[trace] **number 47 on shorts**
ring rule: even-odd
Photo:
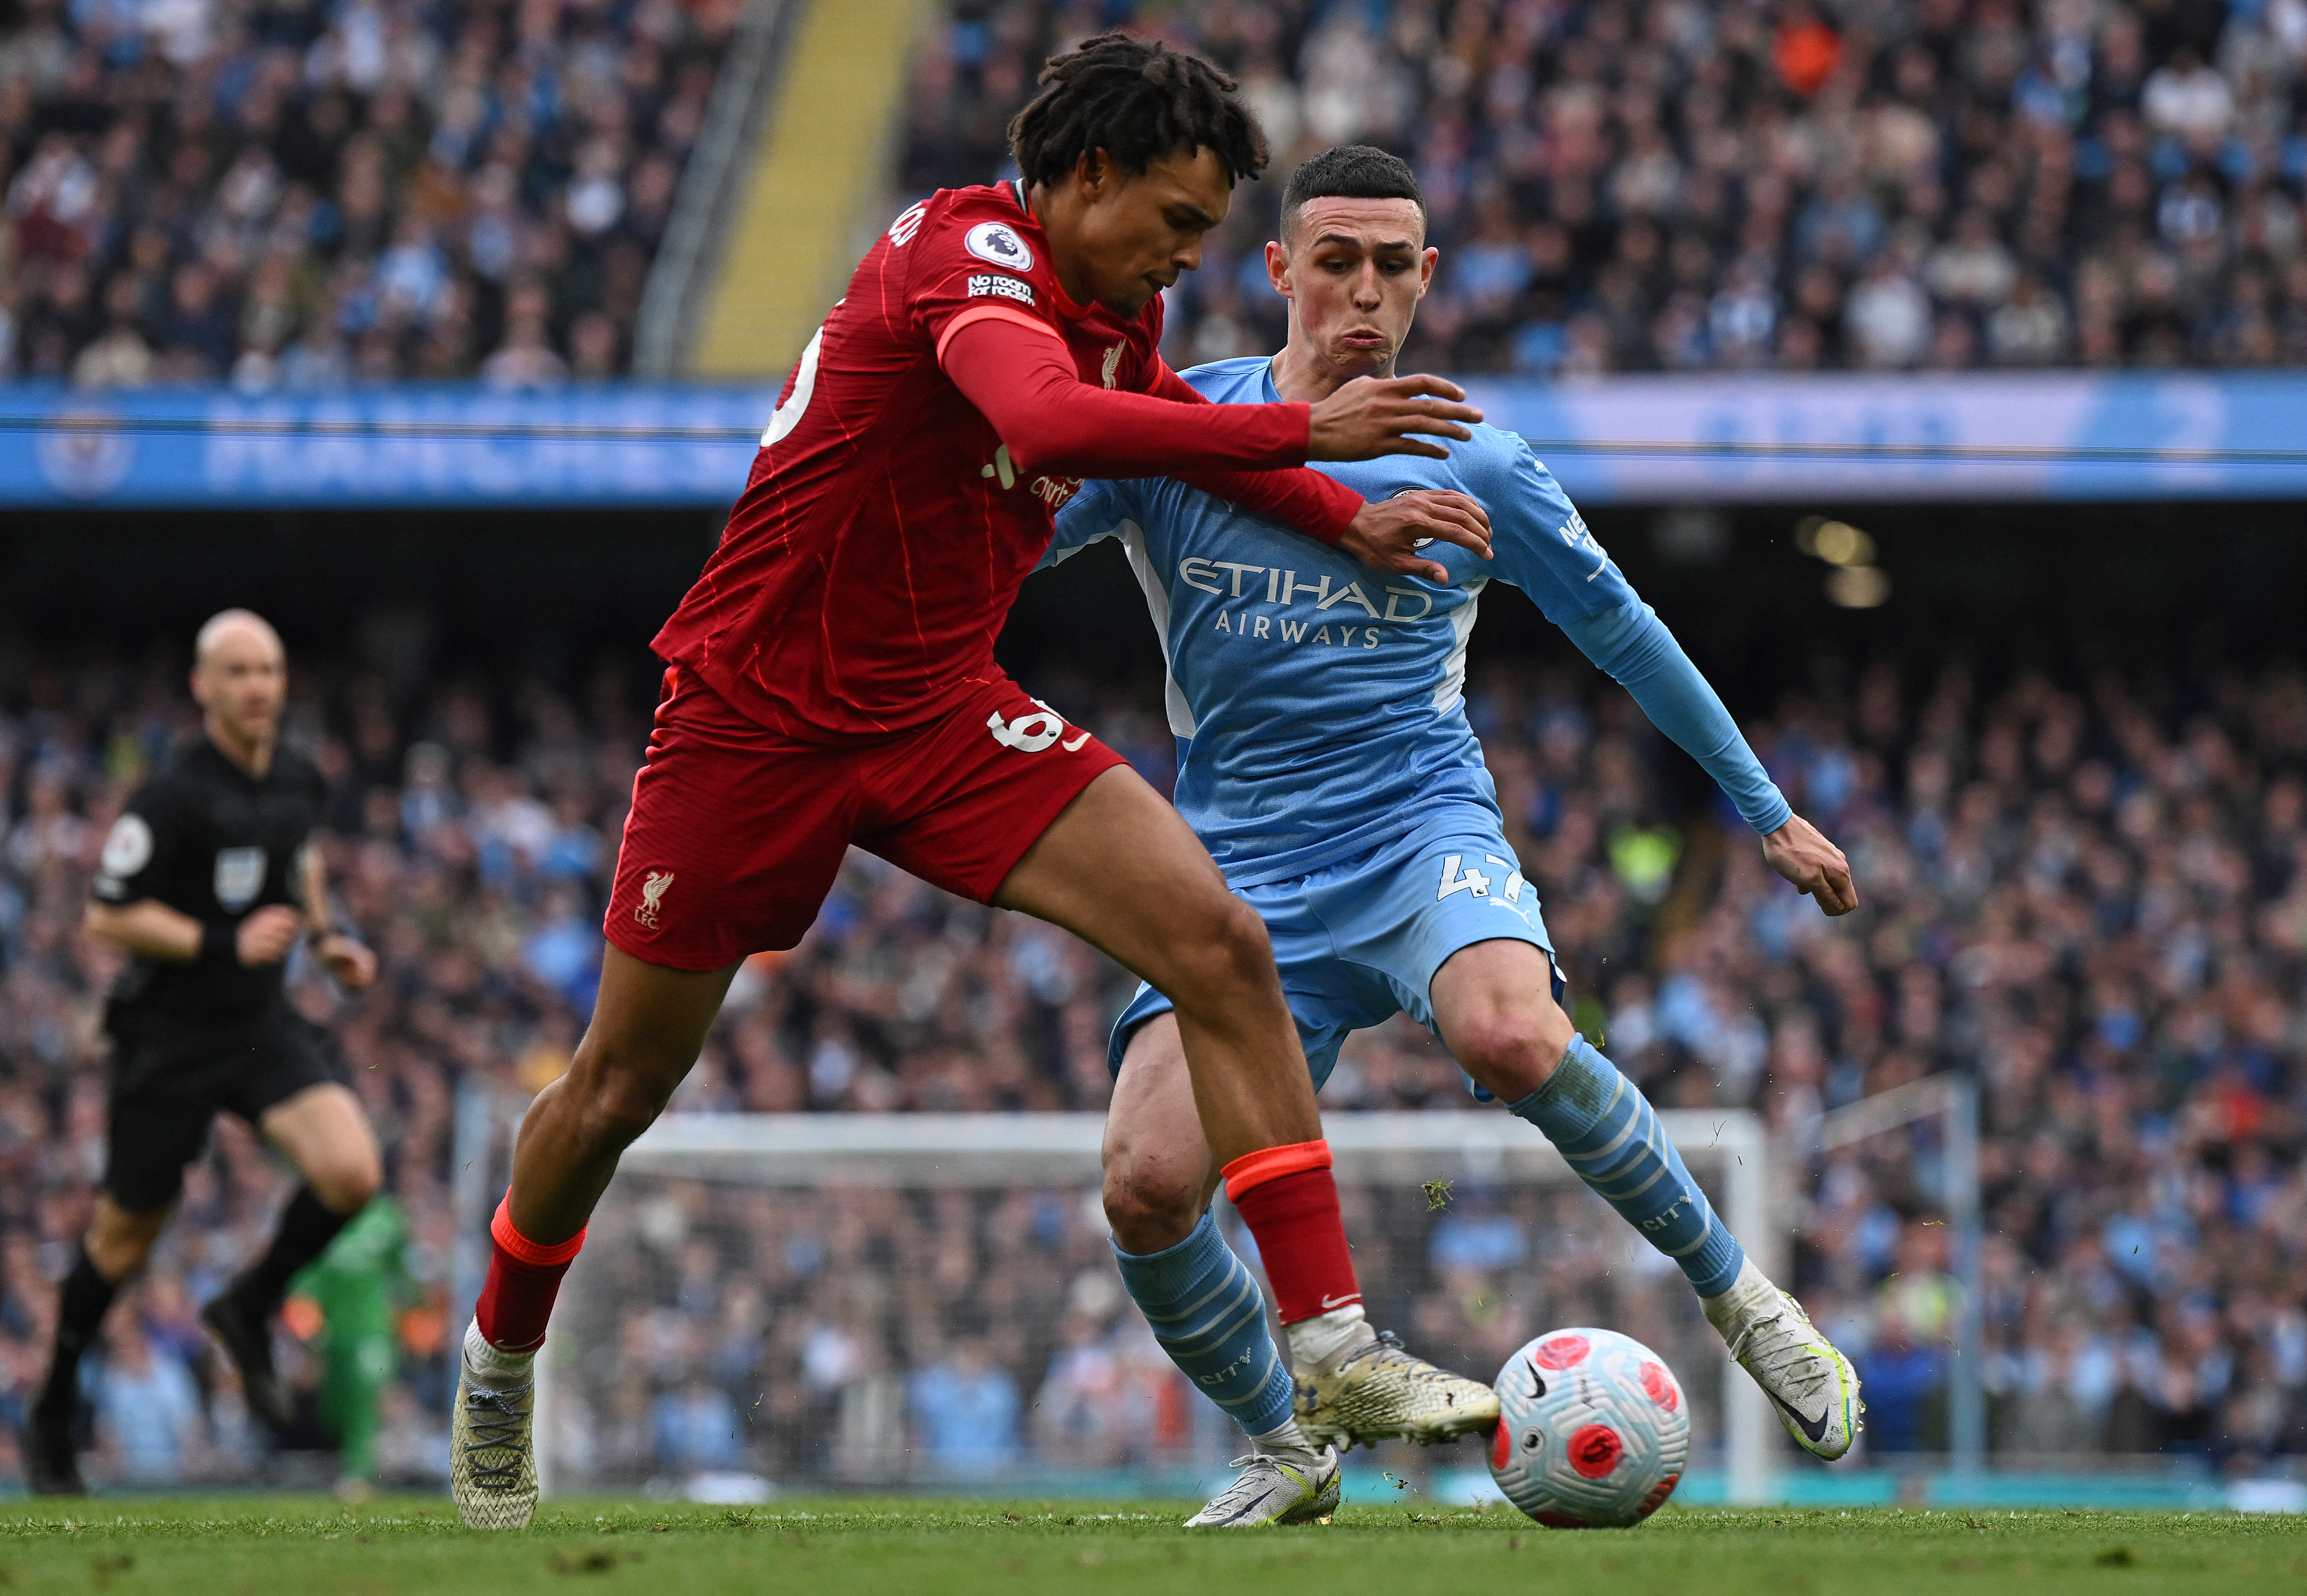
[[[1476,898],[1489,898],[1493,878],[1478,869],[1462,869],[1463,855],[1453,854],[1445,858],[1436,901],[1445,900],[1456,892],[1467,892]],[[1525,882],[1522,875],[1509,861],[1497,856],[1485,854],[1487,862],[1508,873],[1502,894],[1507,901],[1518,901]]]

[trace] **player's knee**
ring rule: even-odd
[[[611,1068],[596,1071],[584,1084],[578,1131],[582,1147],[594,1156],[621,1152],[654,1123],[665,1107],[665,1097],[634,1075]],[[572,1078],[564,1089],[576,1085]]]
[[[350,1151],[308,1174],[307,1179],[320,1202],[333,1213],[345,1216],[357,1213],[376,1196],[382,1185],[381,1163],[373,1149]]]
[[[1449,1036],[1452,1052],[1469,1075],[1503,1100],[1513,1103],[1542,1087],[1563,1058],[1575,1033],[1568,1016],[1552,1001],[1488,1011],[1460,1021]]]
[[[1180,1161],[1125,1152],[1109,1158],[1104,1175],[1103,1207],[1117,1244],[1125,1251],[1140,1255],[1162,1250],[1186,1238],[1199,1218],[1200,1183]]]
[[[1179,968],[1166,990],[1181,1009],[1197,1005],[1196,1001],[1231,1003],[1244,991],[1271,985],[1276,979],[1271,942],[1262,919],[1248,905],[1229,894],[1208,908],[1195,925],[1177,940],[1172,956]]]

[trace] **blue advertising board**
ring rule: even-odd
[[[1482,377],[1467,385],[1491,421],[1530,440],[1574,497],[1588,504],[2307,499],[2307,373],[1647,374],[1556,383]],[[14,508],[724,507],[741,491],[777,387],[613,383],[507,393],[475,385],[409,385],[266,397],[195,388],[93,393],[34,385],[0,386],[0,505]]]

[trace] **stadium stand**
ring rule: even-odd
[[[1848,846],[1869,900],[1853,920],[1828,923],[1783,889],[1711,815],[1674,807],[1678,758],[1587,675],[1494,670],[1471,696],[1522,854],[1566,955],[1580,1020],[1666,1105],[1755,1106],[1792,1134],[1823,1110],[1948,1067],[1977,1072],[1987,1107],[1988,1302],[1995,1446],[2006,1454],[2177,1454],[2236,1466],[2307,1451],[2306,1028],[2296,996],[2307,946],[2307,677],[2116,667],[1987,681],[1959,665],[1907,680],[1888,666],[1825,670],[1754,730],[1788,796]],[[572,699],[532,680],[437,683],[399,704],[375,679],[347,676],[295,715],[339,783],[334,869],[386,965],[379,992],[336,1018],[354,1079],[387,1137],[390,1187],[409,1213],[419,1299],[401,1320],[406,1370],[382,1451],[390,1474],[420,1479],[439,1451],[453,1091],[467,1077],[533,1088],[564,1065],[596,969],[599,899],[644,722],[613,678]],[[711,1199],[730,1209],[629,1282],[624,1345],[647,1374],[594,1442],[643,1473],[801,1464],[720,1440],[730,1409],[823,1414],[826,1445],[866,1447],[838,1472],[887,1478],[892,1445],[938,1450],[948,1384],[1008,1424],[1002,1446],[1062,1461],[1185,1444],[1191,1424],[1117,1299],[1072,1283],[1103,1242],[1071,1200],[940,1199],[926,1221],[891,1207],[822,1208],[739,1191]],[[1119,973],[1065,937],[948,899],[861,856],[802,948],[756,964],[675,1106],[695,1112],[1100,1107],[1105,1021],[1124,994]],[[0,724],[0,1406],[13,1418],[39,1373],[51,1293],[101,1162],[103,949],[76,931],[94,852],[128,785],[185,721],[168,671],[46,669],[23,679]],[[1866,1374],[1875,1455],[1941,1448],[1948,1292],[1930,1132],[1883,1137],[1824,1162],[1800,1222],[1800,1289]],[[246,1134],[227,1131],[196,1178],[101,1379],[139,1382],[137,1401],[99,1387],[112,1478],[232,1478],[252,1467],[251,1429],[202,1348],[190,1310],[260,1238],[280,1182]],[[1430,1337],[1482,1349],[1502,1333],[1465,1283],[1533,1270],[1547,1307],[1578,1323],[1607,1261],[1548,1237],[1609,1231],[1608,1216],[1572,1207],[1501,1209],[1471,1228],[1450,1289],[1394,1306]],[[1397,1028],[1358,1038],[1328,1089],[1328,1107],[1474,1108],[1423,1034]],[[913,1282],[869,1320],[843,1285],[867,1276]],[[1046,1386],[1072,1417],[1042,1434],[1016,1404]],[[1120,747],[1156,747],[1139,716],[1108,726]],[[994,1344],[966,1333],[995,1320],[1039,1327]],[[882,1415],[843,1443],[840,1413]],[[1119,1404],[1171,1413],[1150,1430]]]
[[[2080,0],[1409,0],[1364,4],[1269,0],[1139,11],[1136,25],[1214,56],[1239,76],[1270,130],[1280,169],[1330,143],[1372,141],[1411,159],[1428,192],[1444,263],[1406,359],[1419,369],[1545,373],[1711,368],[1922,368],[2307,364],[2307,260],[2299,244],[2307,159],[2307,6],[2299,0],[2149,0],[2128,6]],[[991,180],[1007,165],[1002,130],[1047,54],[1108,24],[1116,8],[960,0],[919,55],[905,183],[913,190]],[[1278,190],[1248,190],[1207,263],[1170,296],[1173,364],[1262,352],[1277,344],[1280,311],[1259,256]]]
[[[160,6],[18,0],[0,14],[0,181],[7,198],[0,240],[0,373],[114,388],[226,379],[248,390],[466,377],[520,388],[625,371],[645,281],[739,11],[736,0],[552,0],[422,5],[389,0],[198,0]]]

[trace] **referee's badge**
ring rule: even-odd
[[[133,876],[150,863],[154,850],[154,837],[150,825],[142,816],[132,812],[121,814],[107,835],[100,855],[99,870],[105,876],[119,879]]]
[[[265,875],[266,857],[264,849],[256,846],[223,849],[216,856],[213,880],[214,892],[219,903],[228,913],[236,914],[250,906],[262,889]]]

